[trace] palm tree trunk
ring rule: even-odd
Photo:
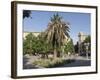
[[[57,57],[57,51],[55,47],[54,52],[54,59],[58,58]]]

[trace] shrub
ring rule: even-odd
[[[70,63],[74,61],[75,60],[67,60],[59,58],[53,60],[49,59],[40,59],[33,62],[33,64],[43,67],[47,68],[58,67],[62,65]]]

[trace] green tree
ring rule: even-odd
[[[65,53],[69,53],[67,52],[74,53],[75,52],[73,43],[72,38],[65,46],[65,50],[64,48]]]
[[[27,17],[31,17],[31,11],[29,10],[23,10],[23,20],[25,17],[29,18]]]
[[[83,44],[85,43],[89,43],[89,47],[88,50],[91,51],[91,36],[89,36],[91,35],[87,36],[83,43]],[[83,49],[86,47],[83,45]],[[87,49],[85,49],[85,50],[86,50]]]
[[[48,54],[52,49],[52,47],[49,43],[49,45],[45,42],[45,38],[43,37],[44,33],[45,32],[41,32],[41,33],[38,37],[39,42],[38,40],[39,44],[40,43],[39,45],[40,51],[38,52],[44,56],[44,58],[48,58]],[[37,44],[38,44],[38,43],[37,42]]]
[[[50,44],[51,44],[52,47],[54,52],[54,60],[57,56],[57,49],[62,48],[60,47],[64,45],[64,42],[66,38],[67,37],[65,36],[70,37],[69,34],[69,23],[65,23],[62,19],[63,18],[59,16],[58,13],[56,14],[54,14],[52,18],[51,16],[51,21],[49,22],[47,30],[45,32],[45,36],[44,37],[47,43]]]
[[[86,43],[91,43],[91,39],[90,34],[89,37],[88,35],[84,41]]]
[[[45,42],[44,38],[41,36],[43,35],[42,32],[39,36],[35,37],[32,33],[29,33],[24,40],[23,44],[23,48],[24,54],[30,54],[39,55],[43,55],[45,59],[46,57],[47,59],[48,55],[47,53],[51,50],[51,46],[46,43]]]
[[[36,45],[36,40],[38,39],[32,33],[29,33],[24,40],[24,42],[23,42],[23,51],[24,51],[24,54],[27,54],[28,53],[28,54],[31,54],[34,53],[36,51],[36,49],[34,45]],[[34,46],[34,47],[33,47]]]

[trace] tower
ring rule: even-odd
[[[78,40],[79,46],[78,44],[79,49],[78,53],[79,52],[80,55],[82,52],[82,41],[83,43],[87,36],[87,35],[83,34],[85,33],[79,32],[78,34],[79,42]]]

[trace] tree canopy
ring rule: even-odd
[[[65,50],[64,48],[65,52],[66,53],[71,52],[69,53],[74,53],[75,51],[73,43],[73,42],[72,38],[65,46]]]
[[[24,40],[24,49],[23,47],[25,55],[26,53],[33,54],[37,53],[41,54],[45,53],[46,54],[49,52],[54,53],[54,58],[56,58],[58,54],[59,52],[60,54],[62,50],[61,50],[64,45],[65,47],[65,44],[66,44],[65,50],[68,52],[69,50],[69,52],[73,52],[74,50],[72,39],[67,45],[65,42],[66,42],[66,39],[70,38],[69,32],[70,28],[69,27],[69,23],[64,21],[63,21],[62,17],[57,14],[59,13],[55,14],[54,14],[52,18],[51,16],[50,22],[48,24],[47,29],[43,32],[40,33],[37,37],[31,33],[27,35],[25,39]],[[25,16],[25,14],[23,18],[28,17],[29,17],[29,13],[31,13],[26,11],[26,15],[28,12],[28,16]]]
[[[90,34],[89,37],[88,35],[84,41],[86,43],[90,42],[89,43],[91,42],[91,39]]]
[[[69,34],[69,24],[68,23],[63,21],[61,15],[60,17],[58,13],[56,14],[54,14],[52,18],[51,16],[51,19],[45,32],[45,36],[44,36],[47,43],[52,45],[52,46],[54,50],[54,54],[56,58],[57,54],[57,48],[62,48],[60,47],[64,45],[64,43],[65,39],[66,41],[66,37],[70,38],[68,37],[70,37]]]
[[[23,10],[23,20],[25,17],[29,18],[27,17],[31,17],[31,11],[29,10]]]

